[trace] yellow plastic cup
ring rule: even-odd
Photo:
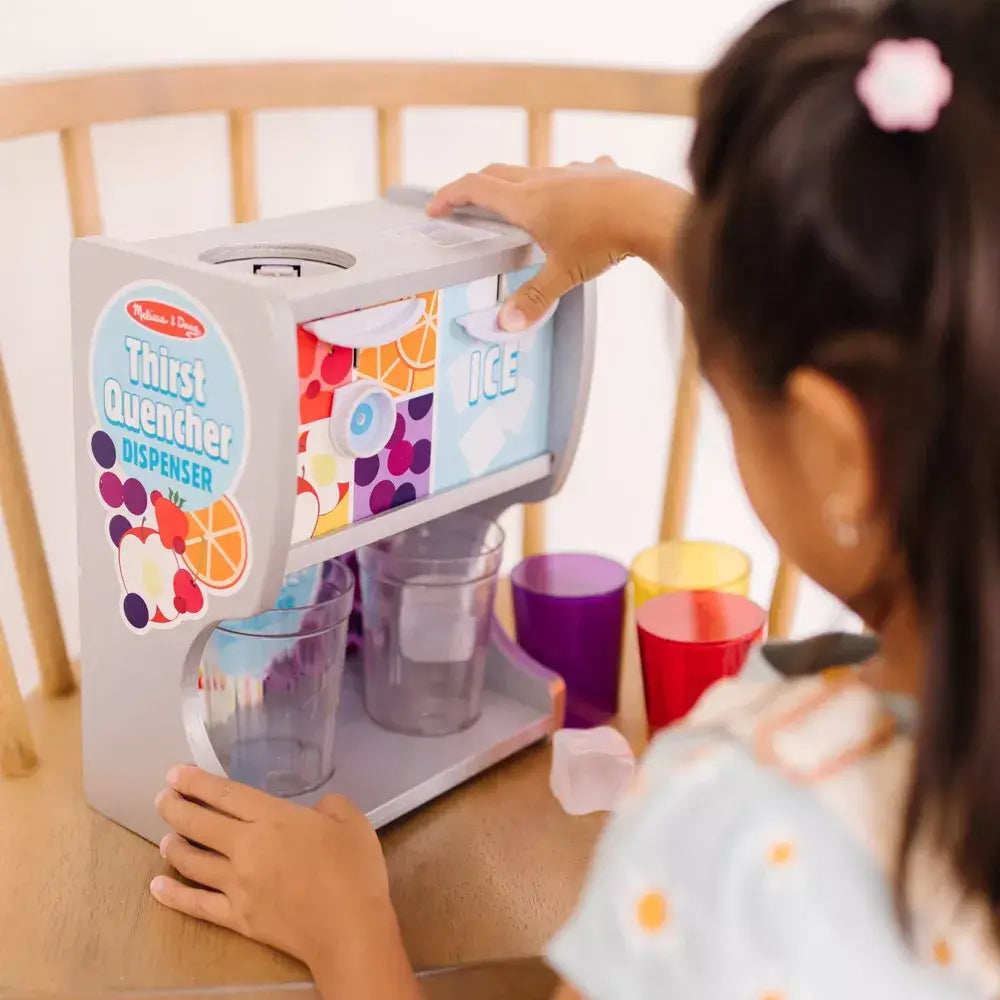
[[[728,593],[746,597],[749,591],[751,562],[747,555],[734,547],[719,543],[700,541],[673,541],[659,544],[641,552],[632,563],[630,570],[636,610],[652,598],[663,594],[684,591],[712,591]]]

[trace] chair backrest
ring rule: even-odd
[[[381,191],[401,181],[403,144],[401,113],[404,107],[516,107],[526,111],[528,160],[533,167],[550,164],[553,113],[573,110],[688,117],[694,113],[698,77],[694,74],[593,68],[469,64],[378,63],[339,62],[188,67],[117,72],[0,85],[0,141],[43,133],[59,133],[74,235],[85,236],[102,232],[101,212],[90,134],[92,125],[169,115],[214,111],[228,116],[232,202],[235,221],[250,221],[257,216],[255,113],[264,109],[368,107],[376,109],[378,182]],[[52,695],[72,688],[72,678],[16,434],[12,410],[0,358],[0,502],[10,531],[13,553],[45,690]],[[661,538],[679,538],[683,529],[697,425],[700,382],[693,341],[686,331],[663,503]],[[786,635],[794,606],[796,572],[782,560],[771,599],[770,634]],[[526,554],[545,550],[545,521],[542,507],[525,509],[523,545]],[[5,647],[0,638],[0,689],[4,684]],[[5,701],[0,690],[0,746],[3,742]]]

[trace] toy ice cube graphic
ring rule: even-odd
[[[479,416],[460,439],[459,446],[471,476],[476,477],[485,473],[502,451],[506,442],[506,435],[499,416],[494,409],[487,409]]]
[[[572,816],[614,809],[629,786],[635,770],[634,755],[625,737],[611,726],[591,729],[564,729],[555,733],[553,739],[553,754],[550,778],[550,788],[564,810]]]
[[[509,434],[521,434],[532,408],[535,394],[535,385],[530,379],[521,378],[517,391],[509,394],[501,399],[496,407],[500,423],[504,431]]]
[[[477,639],[477,619],[475,613],[476,584],[463,584],[462,579],[436,574],[421,574],[411,578],[403,588],[400,612],[400,645],[403,656],[413,661],[425,663],[446,663],[467,661],[473,657]]]

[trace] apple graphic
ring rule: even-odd
[[[193,576],[187,569],[178,569],[173,578],[174,606],[178,613],[194,615],[198,614],[204,607],[204,596]]]
[[[136,628],[141,629],[149,622],[160,624],[171,622],[179,616],[174,604],[174,577],[177,571],[177,562],[174,552],[163,545],[159,533],[143,524],[125,531],[119,542],[119,570],[126,593],[124,609],[127,620]]]
[[[300,439],[300,460],[303,464],[302,475],[317,493],[321,518],[336,510],[348,491],[351,474],[351,466],[338,456],[332,445],[327,420],[303,429]]]
[[[297,492],[294,513],[292,539],[293,543],[307,540],[312,537],[317,525],[320,514],[320,504],[316,491],[303,475],[297,479]]]

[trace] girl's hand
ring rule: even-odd
[[[547,263],[537,276],[519,289],[504,306],[500,320],[502,327],[513,334],[535,323],[567,290],[598,276],[623,259],[634,254],[647,257],[660,270],[659,254],[668,255],[673,245],[675,224],[688,196],[659,180],[618,168],[610,158],[603,157],[593,163],[540,169],[503,165],[492,166],[477,174],[470,174],[438,191],[427,208],[429,216],[445,216],[454,208],[473,205],[493,211],[529,233],[547,255]],[[666,222],[662,229],[650,228],[664,222],[664,194],[667,193]],[[652,256],[645,251],[652,244]]]
[[[416,984],[403,953],[389,895],[387,874],[379,841],[367,818],[342,797],[329,796],[311,810],[191,767],[172,768],[155,804],[160,815],[173,829],[160,843],[161,854],[184,878],[205,888],[191,886],[166,876],[155,877],[150,886],[154,898],[170,908],[219,925],[284,951],[308,965],[328,998],[350,994],[351,982],[364,983],[363,995],[380,996],[375,984],[393,979],[383,995],[415,996]]]

